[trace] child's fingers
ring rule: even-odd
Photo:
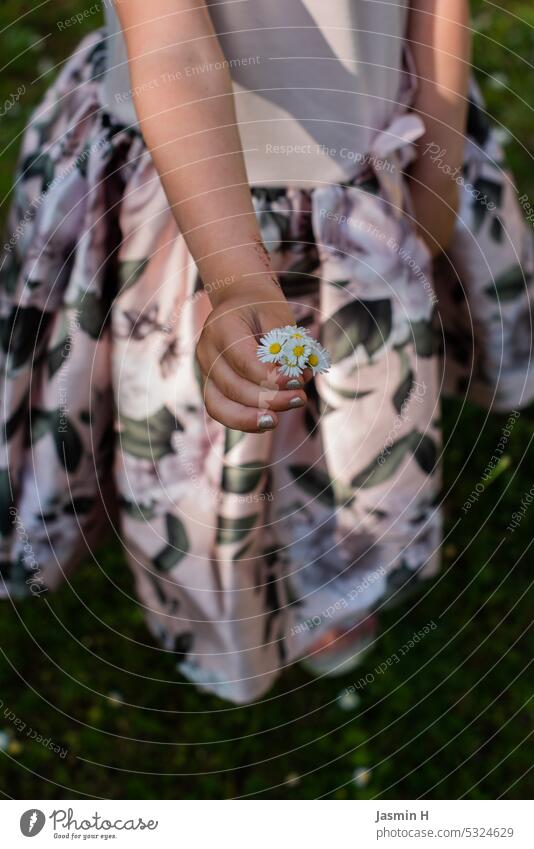
[[[230,363],[223,357],[218,357],[208,375],[215,383],[221,392],[229,399],[248,406],[263,409],[272,409],[278,411],[288,410],[303,406],[308,398],[302,389],[298,390],[292,388],[281,390],[276,381],[271,379],[258,385],[242,377],[233,370]]]
[[[297,389],[296,381],[303,385],[312,378],[312,371],[308,366],[299,377],[293,377],[282,374],[279,367],[273,363],[261,363],[256,356],[257,344],[252,337],[250,340],[244,340],[226,349],[225,358],[235,372],[246,379],[259,385],[263,385],[267,382],[277,386],[281,389]]]
[[[291,385],[280,391],[279,384],[271,372],[268,380],[264,380],[259,384],[253,383],[237,373],[230,362],[222,355],[217,353],[215,349],[209,348],[198,351],[201,369],[205,376],[213,381],[219,389],[228,399],[252,408],[271,409],[278,411],[290,410],[304,405],[307,399],[305,392],[301,388],[301,382],[294,389]]]
[[[249,340],[243,340],[227,348],[224,353],[226,360],[234,371],[242,377],[258,385],[263,385],[266,381],[272,384],[280,385],[282,377],[274,364],[260,362],[256,355],[257,344],[252,336]]]
[[[204,385],[204,401],[206,409],[210,416],[227,427],[245,432],[255,433],[273,429],[278,424],[278,417],[274,411],[268,411],[242,405],[227,398],[219,389],[213,380],[207,379]]]
[[[241,378],[261,388],[271,388],[276,391],[276,388],[286,391],[302,389],[312,376],[312,369],[306,368],[299,376],[288,376],[281,373],[279,366],[273,363],[262,363],[257,356],[257,341],[251,336],[220,348],[215,344],[215,340],[205,339],[203,344],[197,345],[197,356],[202,369],[206,375],[211,376],[213,367],[223,356],[233,372]],[[255,401],[251,406],[255,406],[257,402]]]
[[[217,361],[224,356],[234,372],[258,386],[266,381],[279,383],[276,379],[276,368],[270,364],[262,363],[257,359],[256,352],[257,344],[253,337],[241,338],[236,342],[224,343],[223,339],[208,336],[204,339],[202,335],[197,348],[197,357],[203,371],[207,376],[211,376],[211,370]]]

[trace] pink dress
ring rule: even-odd
[[[197,685],[236,703],[263,695],[284,667],[304,656],[325,630],[344,622],[357,625],[361,649],[372,642],[381,609],[405,598],[438,571],[441,527],[440,467],[441,461],[440,394],[454,393],[498,410],[515,409],[532,399],[531,340],[532,234],[525,226],[501,152],[473,86],[460,217],[451,250],[434,264],[413,226],[403,171],[424,128],[409,107],[416,83],[406,51],[397,98],[384,127],[378,123],[344,181],[316,178],[312,187],[253,183],[252,195],[263,236],[297,319],[319,337],[332,353],[333,370],[311,383],[307,408],[284,414],[276,432],[255,435],[229,430],[206,416],[194,357],[195,345],[210,306],[138,129],[122,124],[105,104],[106,33],[88,36],[67,63],[33,116],[25,133],[0,274],[0,316],[2,323],[1,595],[39,594],[58,587],[82,558],[95,558],[106,533],[121,541],[135,580],[137,600],[157,641],[175,656],[180,672]],[[102,576],[103,593],[122,592]]]

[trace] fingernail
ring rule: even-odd
[[[266,430],[274,428],[274,420],[272,416],[268,414],[264,414],[259,417],[258,423],[258,427],[260,431]]]
[[[302,382],[297,379],[291,379],[287,384],[287,388],[290,389],[298,389],[302,388],[303,384]]]
[[[297,397],[292,398],[289,402],[289,406],[292,408],[297,408],[303,406],[304,406],[305,402],[303,399],[297,396]]]

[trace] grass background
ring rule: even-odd
[[[99,568],[88,562],[64,589],[44,602],[2,603],[0,616],[0,790],[11,798],[56,798],[94,796],[108,798],[225,798],[257,793],[260,798],[420,798],[521,798],[532,794],[532,751],[527,742],[532,729],[531,640],[532,594],[529,598],[533,506],[513,535],[504,530],[532,483],[533,467],[526,454],[532,437],[532,413],[522,413],[506,446],[505,457],[475,506],[464,516],[460,507],[478,482],[499,441],[506,418],[448,402],[444,406],[447,527],[442,575],[418,597],[384,615],[384,630],[365,666],[347,679],[314,683],[301,669],[292,669],[261,704],[237,708],[199,693],[176,675],[172,656],[156,647],[146,632],[140,610],[127,598],[133,594],[129,573],[118,548],[102,551]],[[472,4],[476,33],[474,62],[492,117],[511,135],[507,150],[521,190],[534,199],[534,174],[530,153],[534,148],[532,71],[527,63],[534,60],[534,9],[529,0],[509,0],[502,6],[480,0]],[[73,0],[58,0],[37,5],[5,0],[0,9],[2,45],[0,107],[22,82],[28,87],[22,100],[0,120],[0,218],[5,212],[20,135],[31,108],[83,34],[101,23],[100,13],[60,33],[56,23],[87,7]],[[338,698],[346,686],[399,650],[413,632],[434,619],[440,625],[389,671],[360,692],[357,705]],[[28,736],[3,714],[6,708],[44,737],[69,751],[64,759]]]

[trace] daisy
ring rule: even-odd
[[[257,352],[258,358],[263,362],[274,363],[278,362],[282,355],[287,338],[287,334],[284,328],[274,328],[261,337]]]
[[[284,351],[284,358],[297,365],[302,369],[306,367],[309,355],[311,354],[313,349],[310,344],[311,340],[294,339],[287,342]]]
[[[279,369],[282,374],[287,376],[294,377],[299,377],[302,373],[302,368],[295,363],[290,361],[280,364]]]
[[[271,330],[261,338],[257,351],[260,361],[277,364],[282,374],[293,377],[299,377],[306,367],[310,367],[314,374],[326,372],[330,367],[330,357],[325,348],[309,334],[306,328],[293,324]]]
[[[327,351],[320,343],[313,341],[312,345],[312,349],[308,357],[307,364],[311,368],[314,375],[328,371],[331,365],[330,357]]]
[[[306,329],[302,327],[295,325],[288,325],[283,329],[287,331],[289,339],[306,340],[310,341],[311,339]]]

